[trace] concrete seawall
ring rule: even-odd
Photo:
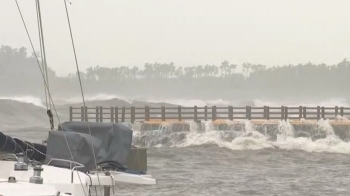
[[[140,122],[138,126],[133,126],[134,130],[138,130],[141,132],[157,131],[172,132],[187,132],[192,131],[203,132],[207,130],[218,131],[250,131],[247,129],[253,129],[261,133],[275,137],[282,129],[288,129],[293,132],[294,137],[306,137],[314,139],[322,138],[330,134],[334,134],[347,141],[350,141],[350,120],[297,120],[284,121],[278,120],[237,120],[233,121],[225,120],[220,120],[204,122],[191,122],[171,120],[166,121],[155,120]]]

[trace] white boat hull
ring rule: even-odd
[[[13,161],[0,161],[0,196],[42,196],[57,195],[58,191],[60,196],[70,195],[73,196],[86,196],[92,186],[97,186],[99,190],[105,188],[111,190],[115,184],[120,182],[136,184],[156,184],[156,180],[149,175],[138,175],[125,173],[121,172],[111,171],[107,173],[101,171],[97,173],[87,174],[74,170],[47,165],[42,165],[43,170],[40,175],[43,179],[43,184],[35,184],[29,183],[29,179],[34,175],[33,167],[29,166],[28,171],[15,171],[13,166],[17,163]],[[9,177],[13,177],[18,181],[14,183],[8,182]]]

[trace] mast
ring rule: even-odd
[[[44,75],[45,100],[46,102],[47,113],[50,119],[50,127],[52,131],[54,129],[53,116],[51,110],[51,103],[49,97],[48,98],[49,92],[49,82],[47,68],[46,54],[44,40],[44,35],[42,25],[41,13],[40,4],[39,0],[36,0],[37,19],[38,21],[38,29],[39,35],[40,47],[42,63],[42,68]],[[46,89],[45,82],[46,81],[47,88]]]

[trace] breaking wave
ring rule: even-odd
[[[124,101],[128,103],[132,103],[132,99],[128,99],[123,96],[115,95],[105,94],[101,93],[103,94],[98,94],[90,96],[88,95],[84,97],[86,101],[107,101],[113,99],[118,99],[122,101]],[[59,103],[81,103],[82,101],[82,97],[73,97],[69,98],[56,98],[57,101],[59,101]]]
[[[248,105],[253,106],[277,106],[286,105],[292,107],[301,105],[306,106],[341,106],[346,107],[350,106],[346,99],[340,98],[335,98],[316,103],[312,101],[305,102],[284,100],[283,102],[263,100],[264,99],[242,100],[227,100],[219,99],[213,100],[191,99],[173,99],[151,98],[136,97],[128,98],[120,95],[99,93],[95,95],[86,95],[85,98],[86,101],[106,101],[116,99],[126,102],[130,104],[134,101],[148,102],[157,103],[165,103],[177,105],[188,106],[212,106],[210,105],[225,106],[229,105],[236,106],[244,106]],[[13,100],[25,103],[30,103],[40,107],[45,107],[45,99],[29,95],[27,96],[11,96],[1,97],[0,95],[0,100]],[[67,98],[61,97],[53,97],[54,102],[57,104],[63,104],[82,103],[82,97],[71,97]]]
[[[287,121],[280,121],[275,125],[268,124],[262,125],[255,125],[249,121],[243,121],[241,124],[223,127],[220,127],[210,122],[205,122],[201,124],[194,123],[190,123],[188,131],[184,126],[182,131],[174,129],[174,126],[170,124],[161,126],[160,130],[142,130],[140,127],[134,126],[134,145],[150,147],[185,147],[205,145],[214,145],[233,150],[256,150],[270,148],[289,150],[301,150],[309,152],[324,152],[350,154],[350,126],[344,127],[336,127],[335,130],[328,120],[320,120],[317,124],[313,125],[293,126]]]
[[[47,108],[44,105],[44,104],[41,98],[30,96],[15,96],[11,97],[7,96],[9,97],[0,97],[0,101],[5,100],[11,100],[20,102],[25,103],[29,103],[34,105],[37,106],[44,108]]]

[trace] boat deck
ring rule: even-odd
[[[43,184],[33,184],[28,182],[24,182],[18,181],[13,183],[9,182],[8,183],[8,179],[0,178],[0,196],[57,196],[57,192],[55,187],[51,185]],[[66,194],[59,194],[59,196],[69,196]]]

